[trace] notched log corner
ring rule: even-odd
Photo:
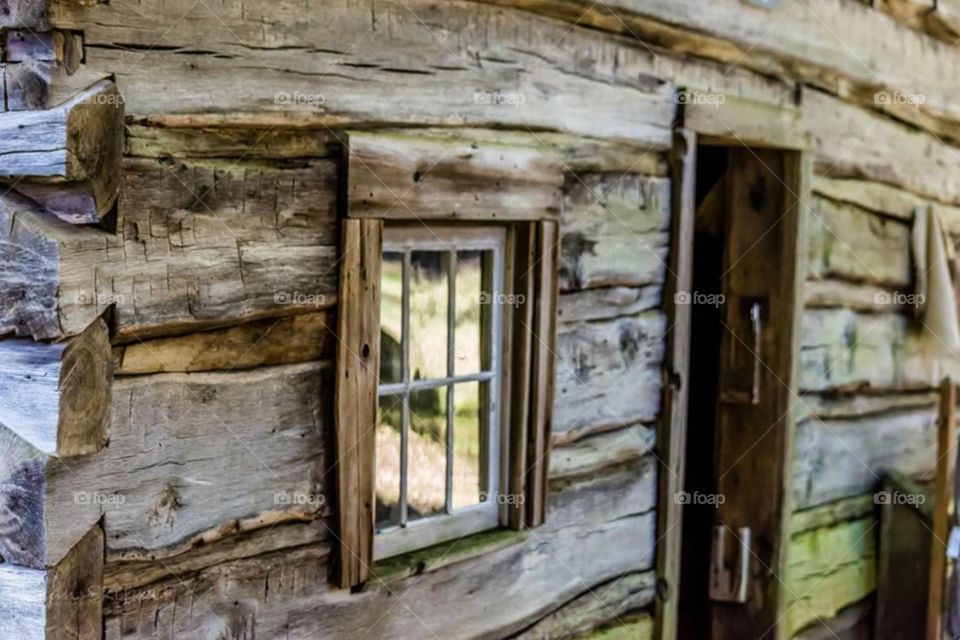
[[[15,184],[15,189],[61,219],[74,224],[97,224],[110,212],[117,198],[121,182],[124,123],[124,102],[113,80],[102,80],[59,106],[41,111],[19,111],[0,113],[0,178]]]
[[[31,569],[5,563],[0,564],[0,637],[22,640],[51,640],[69,638],[76,640],[99,640],[102,636],[104,537],[101,527],[95,524],[56,566],[46,569]]]
[[[112,387],[113,363],[107,324],[99,317],[88,329],[72,340],[50,344],[21,339],[0,340],[0,424],[28,442],[41,453],[61,457],[90,454],[100,450],[106,440]]]

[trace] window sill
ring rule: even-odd
[[[529,535],[529,531],[517,531],[503,528],[475,534],[376,562],[372,568],[370,577],[365,586],[393,582],[439,569],[466,560],[491,553],[522,542]]]

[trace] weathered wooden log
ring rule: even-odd
[[[606,584],[595,587],[572,601],[563,604],[553,613],[545,617],[524,632],[514,637],[518,640],[548,640],[582,636],[614,618],[619,621],[629,617],[630,613],[648,605],[653,601],[656,578],[653,571],[643,573],[633,573],[619,577]],[[626,636],[634,640],[642,640],[643,636],[630,634]]]
[[[77,338],[60,343],[49,344],[20,339],[0,340],[0,424],[26,441],[39,452],[61,458],[92,453],[101,449],[106,440],[113,380],[112,357],[106,323],[99,318]]]
[[[948,74],[960,73],[960,56],[950,43],[935,40],[902,26],[863,3],[818,0],[802,3],[781,3],[769,12],[745,9],[739,0],[723,0],[706,7],[696,0],[617,0],[598,7],[585,0],[479,0],[503,6],[516,7],[648,41],[681,55],[690,53],[749,68],[768,75],[792,77],[931,130],[940,136],[959,137],[956,89],[930,76],[922,77],[915,70],[937,68]],[[833,32],[835,24],[858,24],[858,28],[840,41]],[[868,66],[863,60],[877,61]],[[879,89],[886,98],[877,97]]]
[[[570,323],[594,320],[603,320],[625,315],[634,315],[660,306],[662,295],[662,285],[655,284],[642,287],[612,287],[565,292],[559,296],[558,320],[562,323]]]
[[[303,160],[291,164],[258,160],[184,160],[171,167],[161,160],[132,159],[125,164],[125,188],[120,200],[121,236],[60,222],[28,202],[13,201],[9,194],[0,201],[0,256],[0,280],[0,332],[42,339],[55,339],[79,333],[108,308],[114,307],[115,341],[120,343],[321,309],[334,305],[336,297],[336,259],[335,166],[330,160]]]
[[[330,359],[334,353],[335,336],[332,329],[335,323],[331,311],[323,311],[251,322],[228,328],[194,333],[181,336],[134,342],[114,349],[115,373],[119,375],[140,375],[154,373],[246,370],[262,366],[271,366]]]
[[[936,413],[932,408],[927,410],[909,410],[852,419],[811,419],[803,421],[796,428],[793,493],[797,508],[804,509],[839,499],[877,490],[884,471],[896,471],[909,475],[930,472],[936,459]]]
[[[389,131],[372,133],[350,132],[347,145],[349,162],[347,206],[351,217],[451,220],[535,220],[556,217],[560,214],[563,167],[553,155],[545,152],[534,144],[508,145],[499,140],[494,145],[486,141],[482,135],[463,134],[439,136]]]
[[[589,433],[613,429],[638,422],[648,423],[655,420],[660,406],[661,375],[660,366],[663,356],[663,335],[666,330],[664,314],[658,311],[648,311],[638,315],[603,321],[559,325],[556,349],[556,385],[553,427],[554,437],[575,439]]]
[[[489,633],[506,638],[553,612],[559,603],[573,600],[629,572],[646,572],[652,565],[656,523],[652,509],[657,463],[649,458],[618,473],[559,488],[550,495],[547,524],[531,533],[497,532],[446,545],[398,559],[394,568],[378,565],[379,574],[368,582],[364,591],[347,596],[328,585],[327,546],[311,546],[215,565],[188,576],[173,577],[151,586],[126,592],[107,602],[104,638],[143,638],[155,633],[187,639],[241,633],[258,636],[323,637],[394,634],[400,637],[418,637],[422,635],[465,636]],[[523,593],[511,606],[481,606],[476,598],[502,598],[503,593]],[[205,606],[188,606],[202,592]],[[435,562],[448,554],[456,555],[455,562]],[[392,607],[400,596],[405,606]],[[478,606],[462,606],[468,599]]]
[[[900,294],[911,294],[910,230],[907,224],[875,215],[857,207],[840,204],[821,198],[813,198],[810,211],[808,277],[815,278],[835,277],[854,281],[900,288]]]
[[[613,431],[600,433],[571,442],[565,442],[562,434],[554,438],[550,454],[550,477],[553,479],[588,476],[605,468],[640,458],[649,453],[655,445],[656,437],[656,429],[653,425],[638,424]]]
[[[101,81],[60,106],[41,111],[19,111],[0,114],[0,177],[16,180],[16,187],[20,192],[43,205],[47,210],[67,221],[77,223],[96,223],[109,212],[117,198],[121,181],[121,162],[123,146],[123,100],[113,81]]]
[[[562,291],[611,286],[635,286],[662,282],[664,277],[670,215],[670,181],[633,174],[623,175],[588,174],[569,178],[562,219],[563,231],[560,274]]]
[[[785,616],[787,638],[818,619],[831,619],[845,607],[861,600],[874,591],[876,580],[876,521],[872,516],[801,533],[792,537],[788,553],[788,566],[784,581],[788,586]]]
[[[0,637],[21,640],[99,640],[102,636],[103,551],[104,537],[100,526],[95,526],[56,566],[46,570],[25,568],[6,563],[0,564]]]

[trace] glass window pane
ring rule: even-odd
[[[489,322],[484,319],[485,312],[497,306],[491,304],[494,293],[483,288],[492,289],[483,279],[483,264],[490,259],[490,251],[460,251],[457,255],[456,286],[456,324],[455,335],[456,345],[454,369],[456,375],[466,375],[480,372],[487,363],[481,360],[481,349],[484,342],[481,332],[489,330]]]
[[[447,386],[410,392],[410,430],[408,442],[408,522],[443,513],[445,509],[446,485],[446,428]]]
[[[376,435],[376,504],[375,511],[376,529],[380,529],[400,524],[399,504],[401,467],[400,459],[401,441],[402,397],[398,395],[386,395],[379,398],[378,411],[378,421]]]
[[[384,384],[402,382],[402,327],[403,255],[396,253],[384,253],[382,265],[380,322],[381,326],[380,343],[380,382]]]
[[[445,378],[447,374],[448,296],[448,261],[446,252],[432,251],[415,251],[411,253],[410,298],[410,374],[413,380]]]
[[[482,466],[481,461],[486,445],[482,438],[487,420],[481,418],[486,414],[487,404],[481,394],[487,387],[487,383],[470,382],[454,385],[454,400],[453,508],[457,509],[480,503],[480,492],[483,487],[481,479]]]

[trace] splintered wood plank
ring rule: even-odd
[[[559,216],[564,168],[553,155],[542,150],[531,139],[526,145],[492,144],[468,132],[457,138],[409,134],[395,131],[384,133],[350,132],[349,137],[349,213],[350,217],[444,219],[534,220]]]
[[[535,286],[537,296],[532,328],[531,415],[528,424],[528,460],[525,466],[527,477],[527,525],[533,527],[541,526],[544,522],[548,492],[549,462],[552,432],[555,372],[556,317],[558,289],[557,271],[560,239],[557,222],[544,222],[539,224]]]
[[[379,375],[379,312],[383,222],[379,220],[343,220],[342,232],[335,412],[335,445],[338,494],[337,513],[339,528],[338,556],[340,586],[346,588],[362,583],[368,578],[373,560],[375,453],[375,434],[377,422],[377,390]]]
[[[9,111],[0,115],[0,177],[17,180],[17,190],[38,202],[47,210],[68,222],[79,223],[96,223],[109,212],[118,195],[122,176],[120,167],[122,159],[124,105],[114,82],[104,80],[90,87],[62,105],[42,111]]]
[[[98,318],[88,329],[74,339],[59,343],[48,344],[19,339],[0,340],[0,424],[17,434],[42,453],[62,457],[81,455],[98,451],[106,441],[113,379],[113,364],[106,322]]]
[[[56,566],[49,569],[30,569],[4,563],[0,565],[0,636],[20,640],[100,640],[102,632],[104,541],[103,530],[95,525]]]
[[[662,406],[658,426],[657,444],[662,463],[658,481],[658,527],[657,572],[667,587],[656,599],[655,637],[665,639],[675,637],[677,632],[682,534],[682,505],[677,504],[676,495],[683,487],[687,430],[687,402],[689,390],[691,323],[691,304],[676,304],[676,293],[691,292],[693,275],[693,245],[696,190],[697,133],[682,129],[675,132],[675,143],[673,159],[673,188],[669,262],[662,301],[670,331],[666,335],[666,346],[662,368]]]

